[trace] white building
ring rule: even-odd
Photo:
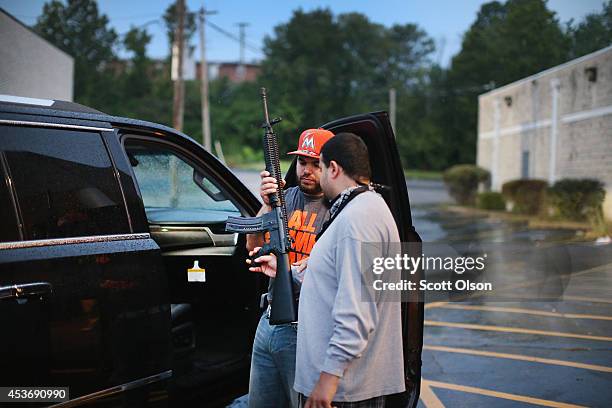
[[[492,189],[499,191],[504,182],[521,178],[534,178],[547,180],[551,184],[562,178],[593,178],[604,182],[607,191],[604,212],[608,219],[612,219],[612,45],[603,49],[483,94],[479,96],[479,111],[477,164],[491,172]]]
[[[0,8],[0,94],[4,94],[28,97],[73,101],[73,86],[74,62],[73,58],[38,35],[32,30]]]

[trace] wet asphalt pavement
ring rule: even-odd
[[[471,298],[450,302],[447,293],[426,295],[425,326],[420,407],[518,407],[529,406],[574,407],[579,406],[612,407],[612,245],[597,246],[591,243],[564,245],[577,234],[569,230],[529,230],[526,225],[443,211],[436,206],[450,201],[441,182],[408,180],[408,185],[414,225],[425,243],[464,244],[488,246],[499,253],[498,262],[476,279],[496,281],[495,293],[472,293]],[[256,193],[259,176],[253,172],[237,172],[238,176]],[[435,272],[425,277],[432,282],[447,278]],[[545,258],[545,268],[533,267],[541,258]]]
[[[570,230],[530,230],[522,223],[510,223],[478,216],[469,216],[437,210],[433,205],[445,201],[440,190],[425,189],[408,181],[414,223],[425,243],[475,243],[495,248],[502,254],[523,252],[526,256],[520,259],[509,257],[501,272],[507,279],[506,287],[515,288],[507,291],[500,290],[499,296],[478,296],[459,302],[449,302],[445,299],[428,299],[426,305],[421,397],[418,407],[511,407],[534,406],[568,407],[573,406],[612,407],[612,246],[596,246],[590,243],[566,245],[577,234]],[[526,273],[541,253],[540,248],[551,244],[553,259],[546,265],[544,274]],[[560,259],[561,268],[554,269],[555,259]],[[541,300],[544,292],[551,299]],[[425,276],[433,281],[437,276]],[[485,276],[482,280],[495,279]],[[432,198],[443,198],[436,202]]]

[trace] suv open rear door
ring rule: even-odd
[[[408,247],[412,256],[420,256],[421,239],[413,226],[407,187],[393,131],[388,116],[387,112],[377,112],[342,118],[320,126],[337,134],[344,132],[351,132],[361,137],[367,145],[369,151],[373,182],[391,187],[383,195],[396,221],[402,242],[414,243]],[[421,359],[423,336],[424,305],[421,293],[412,291],[408,302],[402,303],[402,315],[404,346],[405,378],[407,392],[397,396],[387,403],[394,407],[416,407],[420,391]],[[287,173],[287,184],[292,185],[296,182],[290,178],[295,175],[294,163]],[[421,280],[422,271],[418,271],[411,279]]]

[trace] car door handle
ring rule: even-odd
[[[47,282],[35,282],[29,283],[0,287],[0,300],[16,299],[18,300],[38,296],[47,295],[52,293],[52,285]]]
[[[238,239],[238,233],[220,234],[213,233],[211,229],[205,226],[205,228],[212,239],[215,246],[219,247],[230,246],[236,246]]]
[[[177,247],[214,246],[214,242],[210,235],[209,229],[205,227],[198,227],[194,226],[190,227],[154,225],[150,225],[150,232],[152,237],[162,249],[174,248]]]

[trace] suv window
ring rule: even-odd
[[[1,162],[5,159],[0,157],[0,217],[0,225],[2,226],[0,229],[0,242],[18,241],[19,239],[17,220],[13,202],[9,190],[10,183],[8,177],[3,170],[4,167]]]
[[[240,211],[230,200],[228,195],[217,185],[212,178],[171,150],[157,144],[137,144],[129,139],[126,143],[126,149],[138,183],[149,221],[154,223],[173,222],[184,222],[203,223],[224,221],[228,215],[234,215]]]
[[[25,239],[42,239],[125,233],[130,233],[126,212],[110,159],[100,134],[92,132],[36,128],[0,126],[0,147],[5,153],[10,174],[13,179],[20,210],[23,218]]]

